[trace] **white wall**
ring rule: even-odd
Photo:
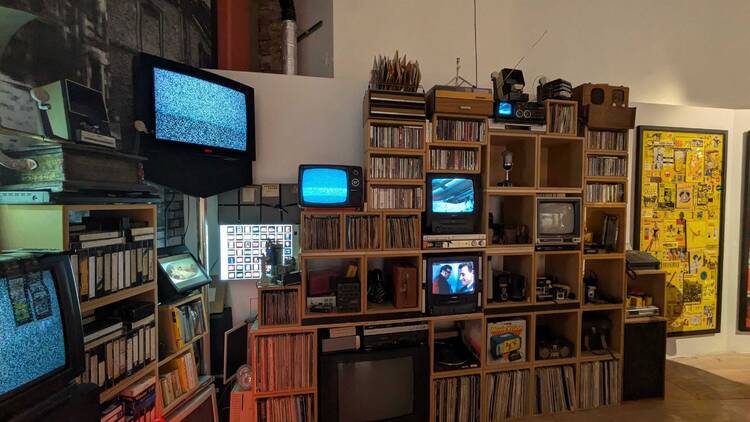
[[[295,2],[297,20],[298,34],[308,29],[321,19],[324,24],[313,33],[299,42],[297,48],[298,66],[297,73],[301,75],[323,77],[333,77],[334,73],[333,40],[333,0],[304,0]]]
[[[733,108],[750,108],[750,79],[746,76],[750,63],[750,45],[747,26],[750,21],[750,2],[743,0],[627,0],[477,0],[479,65],[479,86],[490,87],[489,73],[503,67],[512,67],[546,28],[549,32],[521,65],[528,86],[538,74],[545,74],[551,79],[561,77],[574,83],[612,81],[631,87],[631,100],[641,102]],[[454,77],[456,56],[462,58],[464,77],[474,82],[473,5],[472,0],[334,0],[334,40],[335,78],[368,79],[373,57],[378,54],[392,55],[396,49],[420,62],[425,89]]]

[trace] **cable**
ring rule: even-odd
[[[185,238],[188,227],[190,223],[190,206],[187,206],[185,212],[186,212],[185,221],[185,225],[183,230],[182,239],[182,243],[184,246],[185,242]],[[190,201],[188,199],[188,205],[190,205]]]
[[[474,0],[473,4],[474,6],[474,40],[475,62],[475,87],[479,86],[478,85],[478,58],[477,35],[477,2],[478,1]]]

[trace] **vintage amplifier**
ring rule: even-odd
[[[427,96],[427,113],[429,118],[435,113],[457,114],[489,117],[493,115],[493,98],[492,91],[488,89],[478,88],[458,87],[442,85],[437,85],[428,91]]]
[[[624,86],[614,86],[606,84],[594,84],[589,83],[580,85],[573,90],[573,99],[578,101],[581,114],[589,129],[614,129],[625,130],[634,128],[636,109],[628,106],[629,88]]]
[[[406,92],[370,89],[366,92],[364,104],[365,118],[396,119],[421,120],[425,120],[425,96],[424,92]]]

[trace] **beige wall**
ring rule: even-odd
[[[546,28],[549,32],[521,65],[529,85],[537,75],[544,74],[551,79],[561,77],[575,84],[587,82],[615,82],[631,87],[631,100],[640,102],[732,108],[750,108],[750,79],[746,76],[750,65],[750,3],[746,0],[477,0],[478,20],[479,86],[490,87],[490,72],[503,67],[512,67]],[[334,36],[335,78],[368,80],[374,54],[391,55],[397,49],[420,62],[425,87],[447,82],[455,74],[455,58],[461,56],[464,76],[474,82],[473,9],[472,0],[334,0]]]

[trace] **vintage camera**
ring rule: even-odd
[[[537,277],[536,286],[536,291],[537,301],[541,302],[548,301],[558,301],[570,299],[574,299],[575,295],[572,291],[570,286],[556,282],[555,278],[548,276]]]
[[[574,352],[574,345],[564,337],[554,335],[551,331],[549,327],[545,325],[538,326],[536,353],[537,360],[556,359],[564,359],[572,356]]]
[[[492,301],[496,302],[519,301],[523,301],[526,299],[525,284],[525,278],[521,275],[511,273],[504,271],[493,273],[492,284],[493,282],[493,297]]]
[[[611,320],[605,316],[600,317],[584,318],[583,322],[582,337],[582,349],[591,352],[605,352],[609,350],[610,335],[612,328]]]

